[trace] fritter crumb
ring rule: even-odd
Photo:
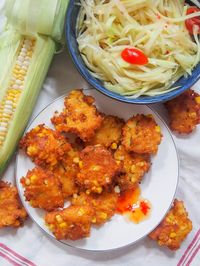
[[[161,223],[149,236],[152,239],[157,241],[160,246],[165,246],[172,250],[176,250],[180,248],[180,246],[183,241],[190,232],[192,229],[192,223],[190,219],[188,218],[188,214],[186,210],[182,201],[178,201],[176,198],[172,207],[164,219]]]
[[[103,194],[93,194],[87,195],[87,194],[83,192],[79,195],[75,195],[72,199],[71,201],[73,205],[86,205],[92,207],[94,211],[94,216],[92,220],[92,224],[100,225],[108,221],[115,213],[117,206],[118,199],[118,195],[114,191],[108,192],[109,191],[105,191],[101,193]]]
[[[48,227],[53,233],[58,240],[64,239],[77,240],[82,238],[87,237],[90,235],[91,222],[93,216],[93,212],[91,208],[87,206],[69,206],[69,207],[59,211],[50,212],[45,215],[45,220],[46,224]]]
[[[105,115],[101,126],[96,132],[93,138],[86,144],[89,145],[95,145],[100,144],[105,147],[108,148],[110,147],[111,149],[115,150],[117,147],[121,139],[121,133],[124,123],[123,119],[121,119],[117,117],[109,115]]]
[[[171,100],[165,103],[165,105],[168,111],[170,120],[170,126],[171,130],[176,131],[180,134],[187,134],[191,133],[200,122],[200,95],[190,89],[174,99]]]
[[[65,108],[63,112],[59,114],[55,114],[55,115],[51,120],[55,127],[59,132],[68,132],[76,134],[84,141],[88,141],[94,136],[95,132],[101,125],[103,119],[93,104],[94,102],[94,98],[90,96],[87,96],[83,94],[82,90],[72,90],[69,95],[69,96],[65,98]]]
[[[0,181],[0,228],[11,226],[12,227],[19,227],[23,225],[25,220],[28,216],[19,199],[17,189],[15,186],[10,186],[12,185],[3,181]]]
[[[20,146],[26,153],[37,165],[45,167],[46,166],[51,167],[53,168],[57,163],[63,159],[67,153],[71,148],[71,146],[67,141],[64,136],[63,136],[58,132],[51,129],[43,125],[39,125],[33,129],[24,136],[20,142]]]
[[[127,152],[122,144],[119,147],[114,154],[114,158],[120,163],[123,165],[123,171],[124,173],[118,176],[116,180],[116,184],[119,186],[121,191],[133,189],[135,185],[139,183],[144,175],[149,169],[151,165],[150,160],[150,156],[147,154],[139,154],[131,152],[131,153]]]
[[[94,146],[88,146],[80,152],[80,159],[79,166],[80,170],[76,178],[76,183],[84,189],[88,190],[87,192],[101,193],[104,190],[102,189],[107,187],[111,184],[114,177],[116,175],[121,171],[120,166],[117,164],[112,155],[106,148],[100,145]]]
[[[158,145],[160,144],[162,135],[160,127],[157,125],[153,117],[149,115],[138,114],[129,119],[125,125],[122,130],[122,144],[125,146],[126,150],[130,152],[141,153],[156,154],[158,149]]]
[[[26,199],[30,203],[32,207],[37,208],[41,208],[48,211],[51,211],[64,206],[64,200],[61,188],[61,183],[60,183],[58,178],[54,176],[52,172],[47,170],[48,169],[43,169],[39,167],[35,167],[34,169],[28,171],[26,177],[22,177],[20,181],[23,186],[25,190],[24,195]]]

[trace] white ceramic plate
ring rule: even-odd
[[[61,241],[66,244],[78,248],[86,250],[100,251],[111,250],[123,247],[132,244],[146,236],[149,233],[160,223],[168,210],[173,200],[176,191],[178,180],[178,168],[179,170],[177,151],[173,139],[167,126],[155,112],[147,106],[123,103],[107,97],[95,90],[85,90],[85,93],[94,96],[98,109],[102,112],[120,117],[126,120],[136,113],[149,114],[153,114],[156,121],[161,127],[163,138],[156,156],[152,158],[152,166],[150,171],[144,176],[141,186],[142,196],[150,201],[152,205],[152,213],[148,220],[144,221],[139,224],[127,221],[124,216],[118,215],[113,216],[111,220],[102,226],[98,228],[93,227],[89,238],[77,241]],[[45,225],[43,218],[45,212],[42,210],[32,208],[23,196],[23,189],[20,183],[20,178],[26,175],[27,171],[33,168],[34,164],[30,160],[22,151],[19,151],[16,163],[16,180],[22,202],[30,216],[48,235],[54,237]],[[56,100],[45,108],[32,122],[27,130],[28,131],[39,124],[44,123],[48,126],[53,128],[50,119],[56,110],[61,111],[63,108],[64,96]]]

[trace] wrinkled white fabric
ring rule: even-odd
[[[180,180],[176,197],[184,201],[186,207],[193,222],[193,229],[178,251],[172,252],[166,249],[160,248],[152,241],[147,238],[127,248],[116,251],[105,253],[95,253],[80,251],[70,248],[51,239],[40,230],[35,223],[29,219],[25,226],[17,230],[13,229],[6,229],[0,230],[0,241],[26,258],[33,262],[38,266],[62,266],[71,265],[75,266],[112,265],[120,265],[131,266],[135,265],[146,266],[155,266],[159,265],[166,266],[177,265],[180,259],[199,228],[200,222],[200,208],[199,208],[200,194],[200,126],[191,135],[184,137],[173,135],[180,155]],[[88,88],[87,84],[81,77],[73,65],[65,48],[62,54],[55,56],[40,94],[32,116],[33,117],[54,99],[66,93],[70,90],[76,88]],[[9,165],[7,170],[2,179],[14,183],[15,158],[13,158]],[[161,115],[166,120],[166,115],[163,107],[160,103],[153,106]],[[12,265],[0,256],[0,265],[5,266]],[[200,265],[200,256],[197,255],[191,265]],[[200,81],[193,87],[200,92]],[[0,9],[4,1],[0,0]],[[2,22],[0,15],[0,30]],[[166,175],[162,178],[168,178]]]

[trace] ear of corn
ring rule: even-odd
[[[0,83],[1,90],[0,111],[0,173],[4,169],[25,127],[32,112],[33,107],[47,72],[55,50],[55,43],[50,38],[38,36],[35,38],[23,36],[20,41],[18,49],[15,49],[14,61],[12,62],[8,77],[4,82],[3,87]]]
[[[43,83],[56,48],[56,41],[61,40],[64,23],[64,18],[68,2],[68,0],[7,0],[6,3],[6,11],[8,18],[8,24],[5,31],[0,36],[0,174],[3,172],[11,156],[14,152],[20,138],[21,137],[29,119],[36,100]]]

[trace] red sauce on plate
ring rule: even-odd
[[[141,191],[138,185],[136,188],[128,191],[126,191],[120,194],[118,201],[117,212],[123,215],[124,214],[128,216],[130,220],[134,222],[135,223],[139,223],[144,220],[148,218],[150,214],[151,208],[150,202],[148,200],[140,198],[141,192]]]

